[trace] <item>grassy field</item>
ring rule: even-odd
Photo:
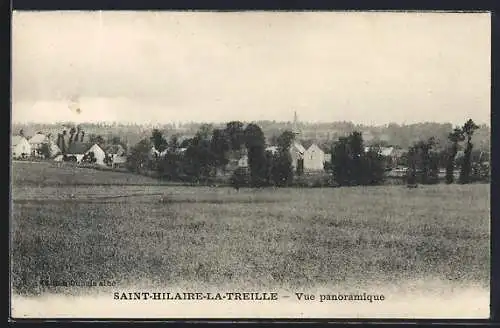
[[[63,186],[84,185],[88,186],[95,185],[157,185],[161,183],[158,180],[145,176],[112,171],[97,170],[89,168],[76,167],[72,167],[71,164],[61,163],[59,168],[56,162],[40,162],[34,163],[18,162],[14,162],[12,166],[11,175],[15,185],[22,186]]]
[[[118,286],[129,286],[144,282],[165,285],[216,286],[230,285],[291,288],[320,285],[357,284],[365,282],[393,283],[404,280],[433,278],[460,283],[476,283],[489,287],[490,251],[490,203],[489,184],[421,186],[415,189],[396,186],[342,188],[235,190],[224,188],[164,186],[151,184],[142,186],[133,185],[148,178],[119,173],[84,170],[82,174],[38,164],[17,164],[13,166],[12,265],[12,281],[15,292],[32,295],[48,291],[66,292],[64,288],[41,287],[40,278],[61,281],[114,279]],[[58,186],[46,181],[63,181]],[[88,185],[89,181],[97,181],[100,185]]]

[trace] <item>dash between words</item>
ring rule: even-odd
[[[114,292],[113,297],[114,300],[177,300],[181,301],[186,300],[221,300],[257,301],[274,301],[278,300],[278,293],[270,292],[271,293],[263,292],[234,292],[216,293],[204,292],[206,293],[198,292],[175,292],[177,293],[169,292]]]
[[[221,293],[199,292],[113,292],[113,300],[164,300],[179,301],[194,300],[225,301],[223,300],[234,301],[278,301],[278,293],[274,292],[225,292]],[[386,296],[382,295],[368,294],[364,292],[361,294],[323,294],[319,295],[319,299],[313,294],[295,293],[295,298],[299,301],[312,301],[319,300],[319,302],[330,301],[364,301],[372,303],[374,301],[384,301]],[[290,298],[288,295],[283,298]]]

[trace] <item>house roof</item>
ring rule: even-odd
[[[305,141],[302,141],[302,144],[305,149],[309,149],[314,143],[314,141],[307,140],[303,140]]]
[[[371,149],[377,149],[379,154],[383,156],[388,156],[395,155],[395,150],[397,150],[393,147],[371,147],[367,146],[366,148],[365,146],[365,152],[367,152]]]
[[[94,144],[82,142],[73,142],[68,148],[66,152],[68,154],[75,154],[73,155],[79,154],[83,154],[87,152],[93,145]]]
[[[384,156],[389,156],[393,154],[394,147],[381,147],[380,152],[381,155]]]
[[[86,151],[90,151],[92,149],[96,150],[100,150],[100,151],[104,152],[104,151],[100,145],[96,143],[91,143],[91,147]]]
[[[273,153],[276,153],[278,151],[278,147],[276,146],[270,146],[266,148],[265,147],[265,151],[269,151]]]
[[[294,149],[300,153],[303,154],[306,150],[299,142],[295,142],[293,143],[291,148]]]
[[[115,144],[117,145],[110,145],[107,147],[106,148],[106,153],[111,154],[124,154],[125,152],[125,150],[123,146],[119,144]]]
[[[118,164],[126,163],[127,162],[127,158],[124,156],[115,156],[113,159],[113,163]]]
[[[307,149],[309,151],[311,149],[317,148],[318,149],[324,152],[324,149],[317,144],[316,143],[312,143]]]
[[[33,137],[28,140],[30,144],[37,144],[42,143],[46,141],[47,137],[45,134],[38,133],[33,136]]]
[[[26,140],[26,138],[22,136],[12,136],[11,142],[12,144],[12,146],[16,146],[24,140]]]

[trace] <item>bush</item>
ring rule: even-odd
[[[250,178],[248,170],[245,169],[240,167],[235,170],[232,175],[230,180],[231,186],[232,186],[237,189],[241,187],[245,187],[249,185]]]

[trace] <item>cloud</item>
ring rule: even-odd
[[[472,113],[479,120],[489,120],[490,60],[490,24],[488,14],[295,13],[241,13],[69,12],[18,13],[13,14],[13,117],[24,120],[36,117],[51,119],[60,114],[36,114],[68,105],[76,95],[88,103],[81,113],[96,113],[95,120],[105,117],[120,120],[136,118],[140,121],[193,118],[199,120],[209,120],[236,116],[252,118],[289,119],[295,109],[301,111],[301,117],[313,120],[345,120],[386,122],[392,119],[407,121],[424,120],[460,120]]]

